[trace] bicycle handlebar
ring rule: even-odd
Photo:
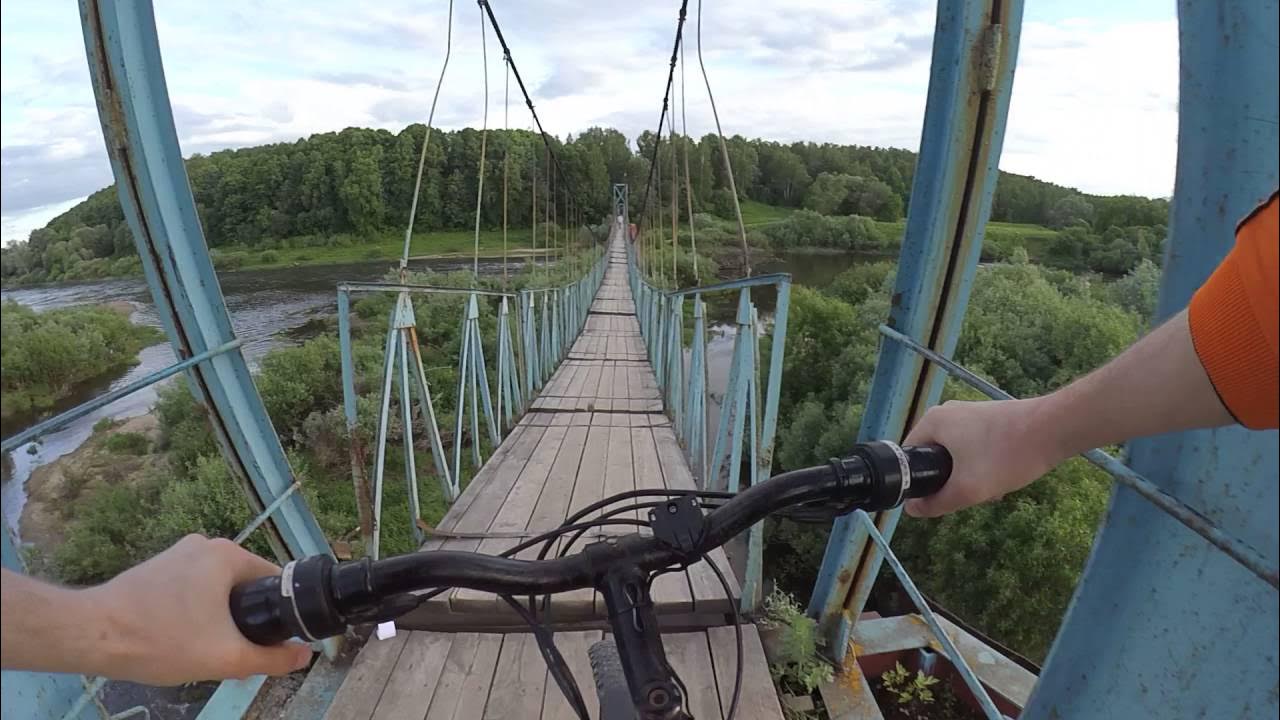
[[[232,617],[243,636],[258,644],[273,645],[294,637],[314,641],[344,633],[348,626],[393,619],[420,604],[414,592],[430,588],[456,587],[507,595],[542,595],[598,586],[610,570],[631,566],[647,574],[677,565],[688,565],[771,514],[806,504],[839,504],[839,515],[860,508],[870,511],[884,510],[939,491],[951,473],[951,456],[939,445],[904,449],[886,441],[860,444],[851,456],[819,466],[783,473],[742,491],[705,516],[696,503],[680,503],[678,490],[660,509],[667,509],[670,518],[651,512],[654,536],[626,535],[594,543],[575,555],[545,560],[522,560],[469,552],[433,551],[411,553],[381,560],[364,559],[339,563],[326,554],[288,563],[279,576],[269,576],[235,586],[230,599]]]

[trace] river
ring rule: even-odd
[[[336,284],[341,281],[369,281],[381,279],[390,267],[386,260],[347,264],[222,272],[219,276],[232,325],[251,369],[271,349],[292,343],[289,333],[315,317],[336,312]],[[154,385],[112,403],[35,442],[17,448],[9,455],[13,466],[7,470],[0,497],[4,518],[16,536],[21,513],[26,501],[25,483],[34,469],[76,450],[92,433],[93,425],[102,418],[124,419],[147,413],[155,401],[158,387]],[[143,277],[0,290],[0,299],[17,301],[38,311],[76,305],[128,302],[134,308],[130,319],[139,324],[160,327],[159,317]],[[84,387],[54,410],[61,411],[142,378],[173,363],[175,358],[167,341],[142,349],[138,364],[117,377]],[[470,259],[411,261],[411,270],[431,269],[444,272],[471,269]],[[481,261],[480,274],[501,274],[501,262]],[[2,429],[6,436],[24,429],[20,425]]]

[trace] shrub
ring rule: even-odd
[[[273,250],[263,250],[258,255],[258,261],[262,264],[272,264],[279,261],[279,256],[277,252]]]
[[[805,615],[792,596],[776,590],[763,601],[767,625],[777,630],[779,634],[770,662],[770,670],[775,680],[782,688],[795,694],[810,694],[823,682],[830,682],[833,677],[833,668],[817,655],[819,644],[816,622]]]
[[[144,455],[150,450],[151,442],[146,434],[135,432],[117,432],[107,437],[103,445],[106,450],[114,454],[133,455]]]

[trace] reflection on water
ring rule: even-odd
[[[392,266],[384,260],[349,264],[240,271],[220,273],[219,278],[235,335],[242,341],[242,351],[251,369],[273,348],[291,344],[286,332],[297,328],[316,315],[336,312],[336,284],[341,281],[371,281],[381,279]],[[33,470],[75,450],[91,435],[94,423],[103,418],[125,419],[146,413],[155,402],[158,386],[153,385],[109,404],[34,443],[21,446],[11,453],[12,468],[7,469],[0,497],[4,518],[15,531],[26,499],[24,484]],[[143,278],[119,278],[90,282],[3,290],[0,299],[16,301],[40,311],[60,307],[125,301],[133,306],[132,320],[138,324],[160,327],[159,317]],[[55,411],[63,411],[104,393],[132,383],[172,364],[176,360],[167,341],[142,350],[138,364],[118,377],[82,387],[79,392],[65,399]],[[412,270],[430,269],[445,272],[471,269],[470,259],[410,262]],[[501,274],[501,262],[481,262],[480,274]],[[5,436],[25,428],[4,427]],[[165,382],[180,381],[178,376]]]

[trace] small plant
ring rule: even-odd
[[[98,434],[109,430],[115,426],[116,422],[112,417],[104,417],[95,422],[91,431],[95,434]]]
[[[792,596],[777,589],[763,602],[768,626],[779,629],[780,635],[775,655],[771,660],[770,669],[776,683],[789,693],[809,695],[823,682],[830,682],[833,678],[833,668],[817,655],[819,644],[816,623],[806,615]]]
[[[118,432],[106,438],[104,445],[105,449],[113,454],[132,455],[143,455],[149,451],[151,443],[147,435],[135,432]]]
[[[897,710],[904,717],[914,720],[923,720],[928,717],[928,708],[934,704],[935,698],[932,687],[938,683],[938,678],[927,675],[918,669],[914,675],[899,662],[894,667],[881,675],[881,686],[893,696],[897,704]]]

